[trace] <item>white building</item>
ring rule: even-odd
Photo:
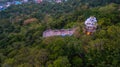
[[[6,7],[9,7],[11,4],[11,2],[7,2]]]
[[[95,31],[97,27],[97,21],[95,17],[92,16],[90,17],[86,20],[84,24],[85,24],[85,28],[87,32],[95,32]]]
[[[24,3],[27,3],[29,1],[27,0],[23,0]]]
[[[0,9],[4,8],[2,7],[4,6],[0,6]]]
[[[95,25],[97,21],[95,17],[92,16],[86,20],[85,23],[86,26],[94,26]]]
[[[55,0],[56,3],[61,3],[63,1],[61,0]]]

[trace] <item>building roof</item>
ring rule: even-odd
[[[88,26],[94,26],[95,25],[97,21],[95,17],[90,17],[85,21],[85,25]]]

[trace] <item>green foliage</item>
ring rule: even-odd
[[[68,0],[70,1],[58,4],[44,3],[46,2],[44,2],[40,4],[25,4],[12,6],[5,10],[0,12],[0,66],[5,67],[119,67],[120,65],[120,44],[119,46],[120,40],[120,10],[119,4],[114,4],[120,2],[119,0],[113,0],[115,1],[109,0],[103,0],[105,1],[99,0]],[[48,29],[56,29],[69,28],[73,28],[76,27],[77,29],[73,36],[63,36],[65,37],[60,36],[56,36],[44,38],[42,37],[43,31],[44,31]],[[85,35],[83,32],[84,20],[90,16],[94,16],[97,17],[98,23],[98,27],[96,31],[93,35],[89,36]],[[28,19],[32,19],[30,18],[35,18],[37,21],[28,22],[28,24],[24,24],[24,22]]]
[[[72,65],[68,62],[70,61],[66,58],[68,57],[60,57],[53,62],[53,67],[70,67]]]
[[[109,13],[115,10],[116,9],[115,5],[116,7],[116,4],[110,4],[104,7],[102,7],[98,10],[105,13]]]
[[[10,59],[5,60],[6,63],[3,64],[3,67],[12,67],[13,65],[14,59],[8,58]]]
[[[72,65],[75,67],[82,67],[83,66],[83,62],[82,59],[76,56],[77,57],[74,57],[72,61]]]

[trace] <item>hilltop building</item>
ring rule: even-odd
[[[27,3],[29,1],[27,0],[23,0],[24,3]]]
[[[86,20],[84,24],[85,24],[85,32],[88,36],[89,35],[96,31],[97,25],[97,21],[95,17],[92,16],[90,17]]]
[[[56,3],[61,3],[63,1],[61,0],[55,0]]]
[[[35,0],[36,3],[40,3],[44,0]]]

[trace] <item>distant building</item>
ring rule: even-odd
[[[85,23],[85,29],[88,35],[96,31],[97,25],[97,21],[95,17],[92,16],[86,20]]]
[[[0,9],[4,8],[2,7],[4,6],[0,6]]]
[[[75,30],[76,29],[66,29],[56,30],[52,30],[50,29],[43,32],[43,37],[58,36],[66,36],[66,35],[70,36],[74,34]]]
[[[6,7],[9,7],[11,4],[11,2],[7,2]]]
[[[23,0],[24,3],[27,3],[29,1],[27,0]]]
[[[40,3],[44,0],[35,0],[36,3]]]
[[[61,0],[55,0],[56,3],[61,3],[63,1]]]
[[[0,6],[0,11],[3,10],[3,6]]]
[[[7,9],[6,8],[5,4],[1,3],[0,4],[0,11]]]
[[[13,2],[15,5],[19,5],[23,3],[20,1],[15,1]]]

